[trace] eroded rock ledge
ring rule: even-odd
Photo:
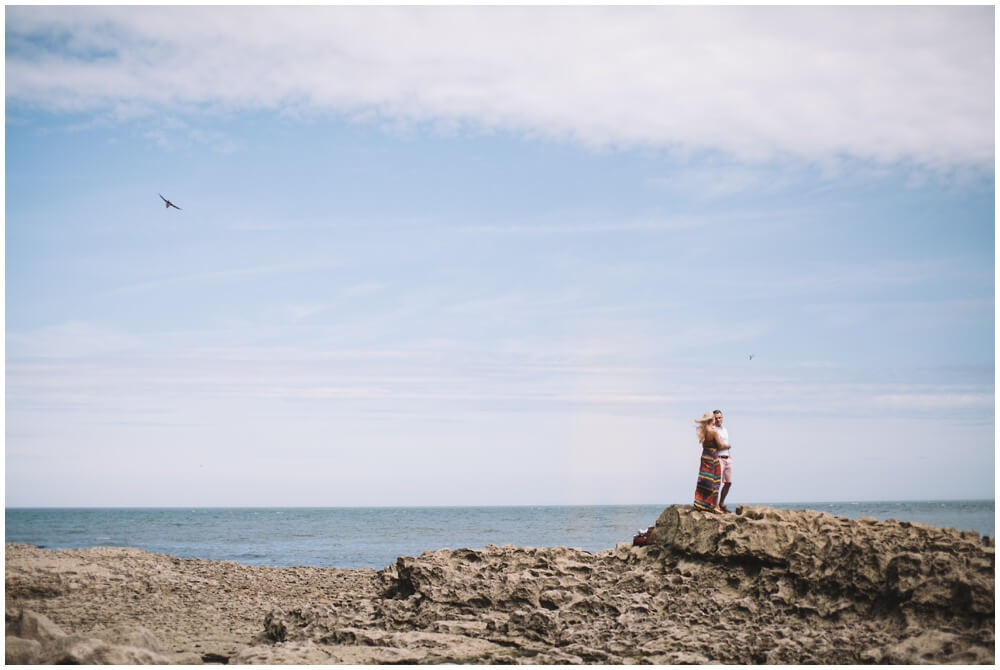
[[[914,523],[850,520],[815,511],[744,507],[732,516],[709,515],[686,506],[670,506],[659,516],[650,546],[634,549],[628,542],[598,553],[563,547],[488,546],[482,549],[446,549],[400,558],[382,571],[259,567],[172,557],[125,549],[52,551],[7,544],[7,662],[54,662],[56,653],[72,647],[84,649],[73,660],[87,663],[127,657],[133,662],[323,663],[822,663],[994,663],[994,547],[992,538]],[[24,624],[35,612],[50,617],[41,640]],[[156,641],[144,657],[141,639]]]
[[[901,616],[918,624],[961,617],[973,625],[994,620],[994,539],[980,537],[978,533],[891,520],[882,522],[869,518],[854,520],[810,510],[779,510],[763,506],[741,506],[739,514],[720,517],[716,523],[705,523],[704,513],[675,505],[665,510],[657,521],[653,542],[669,566],[688,561],[703,561],[726,567],[743,567],[744,574],[754,576],[757,595],[783,598],[801,611],[808,608],[827,616],[849,609],[864,615]]]

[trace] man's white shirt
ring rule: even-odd
[[[721,456],[730,454],[729,445],[729,437],[727,427],[716,427],[717,432],[721,446],[721,447],[716,454]]]

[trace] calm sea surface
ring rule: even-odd
[[[613,548],[617,542],[630,540],[635,531],[653,524],[666,505],[617,506],[290,508],[6,508],[6,542],[30,543],[50,548],[127,546],[179,556],[277,566],[305,565],[350,568],[384,568],[401,555],[417,555],[427,550],[509,544],[524,546],[570,546],[592,551]],[[802,503],[764,503],[779,508],[809,508],[855,519],[862,516],[920,522],[994,535],[994,500],[962,501]]]

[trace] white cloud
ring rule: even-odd
[[[661,146],[683,151],[720,150],[737,158],[767,160],[785,155],[823,162],[847,156],[887,163],[904,161],[941,170],[971,164],[991,170],[994,152],[994,9],[986,7],[401,7],[98,7],[11,7],[7,9],[6,101],[55,109],[140,114],[150,111],[273,109],[295,114],[336,113],[399,124],[428,122],[575,140],[593,146]]]
[[[690,229],[710,225],[713,221],[706,217],[685,216],[672,218],[642,218],[617,221],[613,220],[587,221],[574,220],[565,222],[546,220],[531,220],[512,223],[487,223],[463,225],[457,228],[461,232],[496,234],[510,234],[545,235],[568,234],[574,235],[631,232],[657,232]]]
[[[196,285],[226,281],[241,281],[269,275],[292,273],[302,273],[339,267],[340,263],[336,261],[305,262],[272,264],[224,270],[217,270],[175,275],[160,279],[117,287],[108,291],[106,295],[114,295],[150,291],[180,285]]]
[[[73,321],[42,328],[29,333],[8,332],[6,336],[7,340],[9,361],[25,358],[74,358],[98,356],[125,351],[136,351],[141,349],[143,342],[142,338],[129,333],[106,328],[88,322]]]
[[[995,407],[995,397],[993,393],[983,392],[963,392],[959,391],[950,393],[899,393],[879,395],[873,398],[874,403],[880,406],[897,410],[945,410],[976,409],[981,410]]]
[[[849,315],[851,320],[862,315],[868,316],[873,310],[918,313],[934,310],[951,314],[974,314],[993,307],[993,300],[980,298],[930,299],[910,299],[903,301],[887,301],[878,294],[889,290],[959,282],[973,277],[986,286],[992,269],[984,270],[962,257],[942,257],[910,260],[885,259],[881,260],[808,262],[807,271],[798,272],[794,281],[788,281],[786,277],[770,276],[741,279],[740,294],[746,297],[786,297],[809,296],[811,302],[804,303],[803,310],[814,314],[834,316],[836,320]],[[852,297],[863,296],[865,300],[849,302],[844,300],[845,294]],[[820,296],[827,300],[836,297],[832,302],[819,301]],[[789,267],[798,267],[790,261]]]

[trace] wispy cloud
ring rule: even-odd
[[[459,232],[518,235],[579,235],[636,232],[660,232],[696,228],[712,224],[709,218],[689,217],[631,219],[616,221],[612,220],[596,221],[550,221],[546,220],[503,223],[488,223],[464,225],[457,228]]]
[[[928,410],[941,411],[967,409],[985,410],[995,406],[995,397],[993,393],[984,391],[970,392],[965,389],[959,389],[949,393],[945,392],[927,393],[916,392],[912,393],[897,393],[877,395],[872,399],[874,403],[880,406],[893,409]]]
[[[478,349],[447,343],[400,349],[371,349],[246,346],[201,348],[189,342],[171,351],[164,340],[155,351],[131,349],[131,355],[98,350],[66,352],[61,357],[39,357],[19,346],[8,362],[8,398],[12,417],[51,410],[106,413],[117,421],[162,421],[164,413],[195,423],[217,413],[214,422],[226,422],[243,409],[278,400],[282,405],[268,405],[276,416],[293,416],[304,408],[314,411],[321,402],[324,414],[354,414],[361,410],[391,414],[418,409],[429,416],[448,416],[456,419],[498,411],[521,413],[586,411],[675,418],[704,403],[726,404],[757,416],[861,416],[906,417],[917,411],[935,420],[989,417],[995,399],[991,382],[969,380],[969,374],[936,372],[939,383],[856,381],[856,371],[839,366],[778,366],[765,361],[744,366],[679,364],[667,358],[635,358],[610,347],[578,345],[574,349],[557,344],[541,351],[537,346]]]
[[[985,7],[433,7],[252,7],[9,7],[7,11],[6,100],[53,109],[139,115],[153,111],[268,109],[308,114],[330,112],[398,124],[431,122],[573,140],[593,146],[658,146],[695,151],[713,148],[743,159],[764,160],[787,156],[823,161],[846,155],[886,163],[905,161],[937,169],[972,164],[991,170],[994,156],[994,56],[993,9]]]
[[[246,147],[246,141],[235,137],[215,129],[205,129],[189,123],[175,116],[163,118],[156,118],[156,125],[144,131],[144,137],[162,150],[174,150],[190,144],[204,145],[215,152],[226,154],[238,152]]]
[[[83,321],[73,321],[40,328],[29,333],[6,332],[8,360],[18,360],[22,358],[44,357],[74,358],[88,357],[139,349],[143,346],[142,338],[123,331],[109,328]]]
[[[335,261],[328,262],[311,262],[270,264],[248,267],[181,274],[154,280],[124,285],[107,291],[105,295],[115,295],[135,293],[185,285],[213,284],[218,282],[247,280],[268,275],[309,272],[338,267],[339,263]]]
[[[684,170],[672,174],[647,178],[647,183],[654,188],[678,196],[695,196],[705,201],[720,200],[731,196],[752,193],[758,195],[771,195],[791,190],[806,181],[801,165],[795,165],[793,169],[764,165],[759,166],[708,159],[699,164],[686,165]]]
[[[879,321],[886,323],[907,323],[915,327],[928,323],[974,319],[978,319],[985,323],[994,319],[995,307],[993,300],[983,299],[905,300],[895,301],[871,300],[864,302],[848,302],[841,299],[836,299],[829,302],[820,302],[802,307],[804,312],[821,324],[828,327],[841,328],[873,323]]]
[[[884,291],[967,281],[977,273],[981,274],[982,286],[988,286],[989,277],[986,268],[973,265],[967,259],[956,257],[937,258],[856,260],[852,261],[835,260],[819,261],[811,259],[803,265],[792,283],[786,277],[760,272],[752,277],[741,278],[737,291],[746,297],[793,297],[807,295],[813,298],[814,306],[805,305],[807,310],[820,311],[831,307],[838,310],[840,303],[857,310],[869,310],[874,307],[905,308],[909,307],[958,309],[964,311],[992,308],[992,301],[976,298],[952,298],[939,300],[917,299],[912,294],[903,302],[886,302]],[[818,298],[836,297],[837,305],[822,304]],[[845,297],[856,299],[860,294],[865,297],[864,301],[847,303]],[[786,267],[798,267],[792,260]]]

